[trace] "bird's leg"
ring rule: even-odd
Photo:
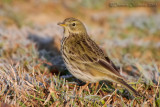
[[[85,88],[89,85],[89,81],[88,83],[87,81],[85,85],[80,87],[80,91],[79,89],[78,95],[80,95]]]

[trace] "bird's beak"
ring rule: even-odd
[[[65,27],[66,27],[66,24],[65,24],[62,22],[63,23],[59,22],[58,25]]]

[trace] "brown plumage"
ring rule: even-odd
[[[88,82],[95,82],[103,80],[107,80],[118,83],[122,85],[129,90],[135,95],[139,95],[137,91],[135,90],[122,79],[124,78],[120,75],[119,71],[114,64],[103,52],[93,40],[91,40],[87,33],[87,32],[84,25],[83,24],[80,20],[73,18],[67,18],[61,23],[58,24],[64,27],[64,35],[62,40],[61,49],[62,56],[67,67],[71,74],[77,78],[83,81]]]

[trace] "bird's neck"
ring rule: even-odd
[[[67,38],[71,36],[75,37],[75,35],[77,39],[80,38],[84,38],[89,35],[87,33],[86,31],[80,32],[79,31],[75,32],[69,31],[66,27],[64,30],[64,37],[66,37]]]
[[[85,33],[77,32],[79,33],[72,33],[68,31],[64,30],[64,34],[63,38],[72,38],[72,40],[76,40],[75,41],[84,39],[88,37],[88,35],[85,31]]]
[[[88,34],[86,33],[70,33],[69,38],[72,38],[72,40],[77,41],[83,40],[87,38],[88,36]]]

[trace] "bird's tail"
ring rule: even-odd
[[[129,85],[122,79],[119,79],[118,82],[127,89],[132,92],[134,96],[140,96],[140,94],[134,89]]]

